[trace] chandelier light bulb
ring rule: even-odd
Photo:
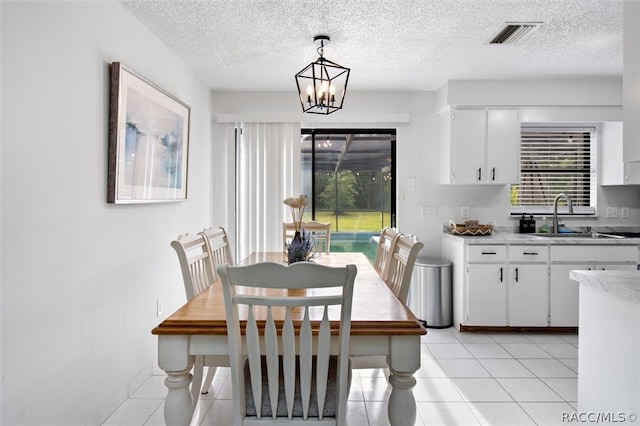
[[[313,94],[313,89],[311,85],[308,85],[306,90],[307,92],[307,101],[309,104],[310,106],[312,103],[311,97]]]

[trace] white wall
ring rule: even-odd
[[[211,115],[209,90],[194,77],[191,71],[117,2],[1,2],[2,54],[1,227],[2,425],[65,425],[98,424],[150,373],[157,356],[157,340],[150,330],[186,301],[177,259],[169,244],[180,232],[195,232],[212,223]],[[119,61],[191,105],[191,134],[188,202],[144,205],[107,205],[106,192],[109,96],[108,63]],[[164,315],[156,317],[156,299],[164,300]]]
[[[329,116],[303,115],[293,84],[290,92],[241,92],[213,91],[214,115],[216,121],[301,121],[303,127],[327,127],[344,128],[389,127],[397,129],[397,190],[397,225],[403,231],[417,234],[426,245],[420,255],[439,255],[441,250],[440,236],[442,227],[449,219],[461,220],[461,206],[468,206],[472,217],[484,223],[491,220],[502,226],[517,226],[517,218],[510,217],[510,188],[506,186],[458,186],[438,184],[439,156],[439,128],[438,113],[445,105],[490,106],[507,106],[523,108],[523,116],[528,120],[562,121],[621,120],[621,79],[617,78],[533,81],[451,81],[438,92],[347,92],[344,109]],[[630,207],[630,219],[609,220],[602,218],[564,220],[570,226],[627,225],[640,225],[640,186],[632,187],[612,187],[598,190],[598,209],[603,212],[606,205]],[[421,206],[437,207],[437,217],[421,218]],[[407,189],[408,178],[416,178],[416,190]]]

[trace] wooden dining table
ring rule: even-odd
[[[416,418],[416,405],[412,390],[416,383],[413,375],[420,367],[420,338],[427,331],[410,311],[390,290],[364,254],[352,252],[317,253],[312,261],[325,265],[343,266],[347,264],[355,264],[358,268],[354,289],[351,324],[350,353],[351,357],[378,355],[386,356],[390,372],[389,383],[392,388],[388,402],[388,416],[391,425],[414,425]],[[208,356],[228,355],[227,333],[224,302],[220,282],[216,282],[180,308],[151,331],[158,336],[158,364],[167,374],[165,381],[168,391],[165,403],[165,424],[172,426],[189,425],[197,402],[190,388],[192,380],[191,370],[196,355],[205,355],[205,366]],[[246,265],[261,262],[286,262],[283,252],[261,252],[251,254],[238,265]],[[332,321],[331,326],[338,330],[338,322]]]

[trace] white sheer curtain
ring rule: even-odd
[[[282,223],[290,220],[289,214],[283,202],[284,198],[299,196],[301,184],[300,169],[300,123],[241,123],[242,130],[237,147],[237,227],[239,260],[256,251],[275,251],[282,250]]]

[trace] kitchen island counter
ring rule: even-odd
[[[570,277],[580,283],[579,314],[579,363],[578,386],[578,410],[582,412],[609,413],[613,415],[612,422],[629,421],[633,419],[628,416],[640,415],[640,325],[640,271],[595,271],[571,270]]]

